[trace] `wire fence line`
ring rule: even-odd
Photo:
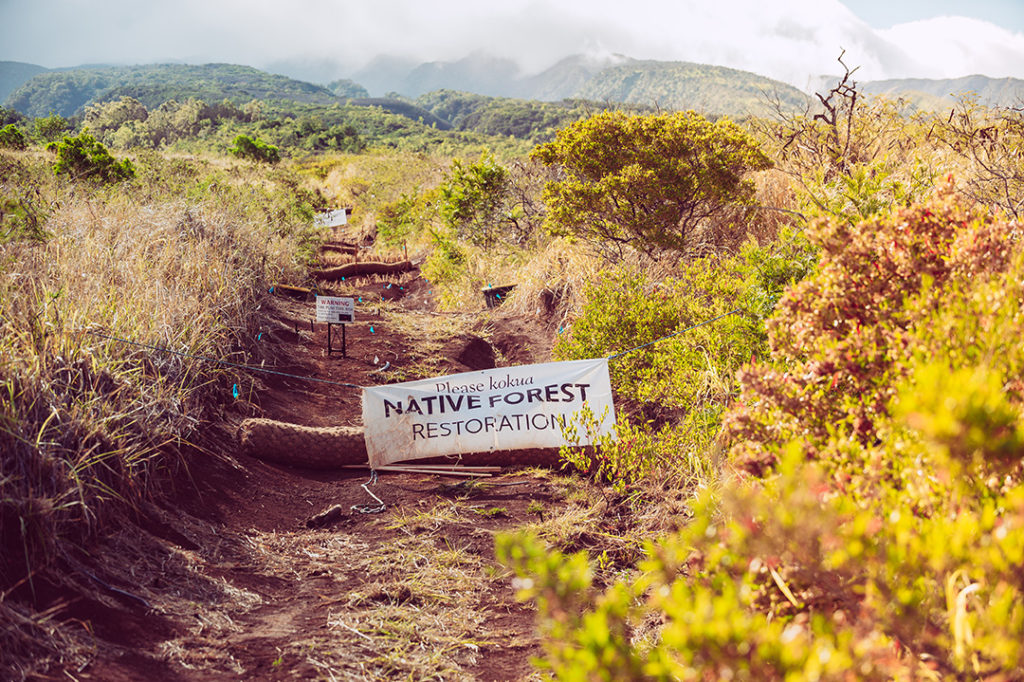
[[[202,355],[194,354],[123,338],[93,330],[85,329],[78,331],[100,338],[132,346],[175,355],[183,358],[208,362],[241,370],[261,373],[349,388],[363,389],[364,386],[347,382],[341,382],[309,376],[290,373],[259,366],[233,362]],[[607,360],[613,360],[634,352],[707,325],[731,315],[741,312],[741,307],[730,311],[653,340],[608,356]]]

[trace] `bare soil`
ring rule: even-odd
[[[532,608],[515,600],[512,576],[494,562],[493,534],[536,522],[536,510],[566,508],[568,479],[544,470],[513,470],[479,481],[429,475],[387,473],[371,484],[366,468],[319,472],[274,465],[238,453],[232,431],[244,417],[256,415],[312,426],[359,424],[360,392],[354,389],[274,375],[239,376],[240,397],[224,411],[222,423],[210,425],[210,446],[193,450],[160,499],[113,535],[97,541],[80,565],[68,565],[68,580],[48,597],[56,619],[80,628],[83,649],[41,679],[116,680],[466,679],[515,680],[536,677],[530,658],[541,654]],[[266,296],[257,361],[287,373],[368,386],[417,376],[464,371],[486,363],[515,364],[549,359],[540,321],[512,320],[492,312],[445,316],[435,313],[429,287],[414,270],[397,279],[344,284],[344,295],[362,296],[357,322],[346,327],[346,356],[326,351],[326,326],[310,325],[313,303],[279,294]],[[381,513],[363,513],[357,505],[376,505],[370,491],[387,506]],[[307,527],[311,517],[336,507],[322,527]]]

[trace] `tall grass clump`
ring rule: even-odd
[[[265,176],[242,178],[229,169],[215,170],[186,160],[142,159],[137,179],[114,187],[85,186],[53,176],[45,158],[30,152],[0,155],[3,171],[2,198],[44,218],[37,232],[7,230],[0,249],[0,485],[0,670],[14,671],[18,660],[47,651],[47,640],[30,627],[42,582],[72,588],[81,575],[70,569],[88,556],[88,541],[154,495],[164,470],[188,468],[189,445],[200,440],[211,409],[231,395],[232,373],[215,365],[110,340],[108,336],[210,357],[243,361],[258,324],[257,307],[269,282],[299,278],[301,238],[308,237],[309,208],[296,201],[296,190]]]

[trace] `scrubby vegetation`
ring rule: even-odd
[[[312,228],[313,210],[353,205],[352,235],[381,256],[401,249],[418,264],[442,310],[530,320],[560,359],[609,356],[619,418],[616,438],[563,455],[585,509],[573,517],[539,519],[528,532],[499,536],[497,553],[538,609],[548,672],[567,679],[1024,679],[1024,489],[1022,483],[1024,373],[1021,209],[1020,110],[983,108],[966,99],[944,115],[913,114],[897,102],[865,100],[847,77],[806,114],[714,122],[696,113],[602,112],[443,93],[417,99],[420,109],[452,124],[450,131],[372,106],[252,100],[151,99],[126,93],[87,105],[80,119],[45,114],[0,128],[0,448],[0,672],[16,674],[30,658],[55,660],[76,638],[31,607],[37,581],[85,591],[86,542],[155,494],[203,435],[235,381],[230,371],[115,343],[90,331],[219,358],[252,352],[255,304],[270,282],[302,283],[320,235]],[[515,291],[497,310],[483,314],[482,286],[515,283]]]
[[[118,520],[140,509],[172,472],[183,473],[183,453],[204,441],[209,418],[232,386],[232,374],[211,364],[196,364],[107,340],[112,336],[225,359],[246,348],[258,322],[251,314],[260,291],[278,279],[301,281],[301,243],[312,236],[308,224],[315,196],[243,168],[221,169],[201,161],[147,156],[136,159],[134,178],[103,188],[77,173],[53,175],[47,153],[31,150],[0,153],[2,201],[0,208],[0,382],[4,392],[0,404],[0,621],[0,669],[4,678],[17,678],[20,660],[74,657],[76,634],[55,637],[47,615],[30,610],[36,594],[55,585],[89,594],[89,543]]]
[[[498,551],[524,578],[523,596],[537,600],[549,640],[547,666],[563,679],[1021,679],[1024,635],[1022,525],[1021,371],[1019,347],[1022,263],[1021,232],[1003,192],[979,192],[1015,165],[1010,154],[978,164],[992,145],[973,148],[959,128],[979,116],[1014,134],[1020,112],[971,112],[945,120],[904,119],[886,103],[865,106],[847,89],[833,91],[835,109],[813,119],[792,119],[767,127],[785,140],[777,165],[799,181],[792,209],[821,217],[803,231],[818,257],[814,269],[799,268],[765,324],[766,348],[758,349],[715,403],[725,409],[710,420],[716,440],[702,451],[722,453],[722,473],[704,472],[686,527],[648,545],[647,557],[627,579],[612,579],[582,555],[552,554],[542,537],[518,536],[501,538]],[[626,346],[645,339],[632,332],[638,317],[662,336],[680,325],[649,304],[621,317]],[[661,456],[670,471],[681,449],[675,442],[667,453],[637,438],[619,439],[593,455],[630,461],[622,446]],[[738,367],[705,339],[690,339],[705,357],[704,374]],[[616,382],[637,394],[659,387],[641,368]],[[683,358],[676,383],[702,373]],[[581,339],[595,337],[592,323],[573,327]],[[736,332],[725,326],[715,331],[722,343]],[[680,392],[686,406],[700,409],[701,401]],[[591,297],[601,310],[610,307],[607,296]],[[614,483],[622,468],[602,469]],[[655,368],[658,352],[643,352]],[[914,150],[914,155],[890,156],[896,150]]]
[[[54,174],[70,176],[74,180],[89,180],[101,183],[108,183],[132,179],[135,175],[135,170],[130,160],[117,161],[112,157],[107,149],[85,131],[74,137],[66,137],[58,144],[52,146],[57,158],[53,166]]]

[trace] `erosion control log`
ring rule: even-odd
[[[318,271],[315,276],[320,280],[331,281],[338,281],[344,278],[360,276],[395,274],[412,270],[412,263],[408,260],[390,263],[378,262],[360,262],[350,263],[339,266]]]
[[[245,420],[239,428],[238,435],[242,452],[258,459],[300,468],[333,469],[352,464],[366,464],[368,460],[362,427],[309,427],[266,419],[254,418]],[[538,448],[465,454],[458,458],[433,458],[409,461],[410,465],[429,463],[450,463],[456,460],[468,465],[525,466],[542,466],[553,467],[559,464],[559,452],[557,448]]]
[[[241,425],[238,432],[240,444],[244,453],[259,459],[301,468],[330,469],[349,464],[362,464],[368,461],[362,427],[308,427],[266,419],[253,418],[245,420]]]

